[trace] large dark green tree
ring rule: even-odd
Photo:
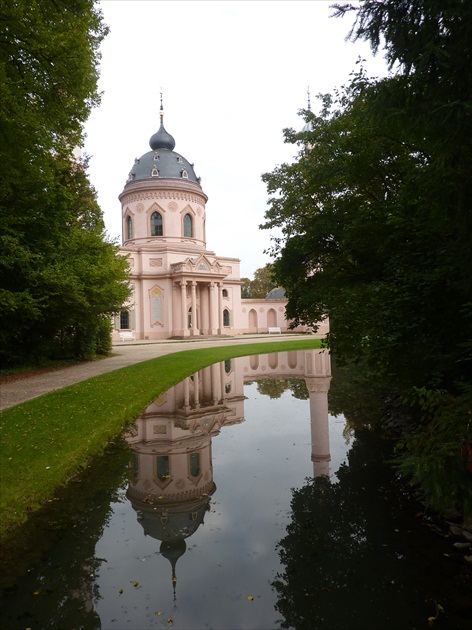
[[[364,360],[410,402],[418,421],[408,428],[407,445],[415,450],[407,465],[415,480],[433,482],[428,498],[439,507],[441,502],[439,486],[451,459],[461,462],[463,472],[471,444],[472,318],[472,196],[472,5],[464,0],[367,0],[354,7],[344,4],[335,9],[337,16],[355,12],[356,20],[350,37],[367,39],[376,53],[383,47],[393,73],[387,78],[369,81],[359,69],[347,84],[332,95],[322,97],[320,113],[302,112],[311,125],[311,131],[285,131],[285,140],[301,147],[297,160],[263,176],[271,197],[264,228],[281,227],[283,237],[274,242],[275,275],[288,294],[287,317],[311,323],[326,315],[330,317],[329,345],[338,358]],[[470,513],[471,497],[463,499]]]
[[[44,0],[38,1],[4,0],[0,14],[0,195],[1,246],[2,256],[0,261],[1,357],[4,362],[21,362],[29,357],[62,353],[78,356],[85,356],[106,351],[110,332],[108,321],[111,313],[119,309],[128,292],[125,260],[116,256],[117,248],[106,236],[102,215],[86,173],[86,165],[73,160],[73,150],[83,142],[83,126],[93,106],[99,103],[97,86],[100,43],[107,32],[99,12],[91,0]]]

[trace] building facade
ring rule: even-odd
[[[200,336],[217,336],[267,332],[270,327],[280,328],[282,333],[288,329],[289,323],[285,317],[286,298],[279,296],[262,300],[241,299],[240,259],[218,255],[206,248],[206,195],[191,163],[174,150],[176,141],[164,128],[164,115],[161,102],[159,130],[149,139],[150,151],[135,160],[121,195],[123,244],[119,252],[129,260],[132,295],[126,308],[114,318],[114,341],[120,340],[120,333],[129,332],[137,339],[161,339]]]

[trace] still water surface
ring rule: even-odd
[[[387,456],[386,445],[367,432],[350,430],[344,416],[329,414],[330,362],[327,352],[312,350],[240,358],[205,368],[153,401],[120,443],[116,444],[69,489],[58,496],[44,520],[37,523],[37,557],[18,557],[19,576],[15,585],[5,588],[1,626],[10,629],[129,629],[166,628],[264,629],[279,628],[391,630],[429,628],[439,602],[447,610],[433,623],[436,628],[461,628],[461,620],[447,615],[449,578],[428,548],[436,543],[429,531],[420,525],[410,498],[398,491],[394,476],[382,463]]]

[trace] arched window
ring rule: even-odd
[[[186,214],[184,217],[184,237],[192,237],[193,235],[193,225],[192,218],[190,214]]]
[[[131,216],[128,216],[127,219],[127,238],[128,240],[133,238],[133,222]]]
[[[130,328],[129,323],[129,312],[125,310],[124,310],[120,312],[120,329],[128,329]]]
[[[223,289],[222,291],[222,295],[224,298],[228,297],[228,293],[227,289]]]
[[[162,215],[158,212],[153,212],[150,222],[151,226],[151,236],[163,236],[163,224]]]
[[[224,309],[223,314],[223,326],[227,327],[230,326],[230,314],[228,309]]]

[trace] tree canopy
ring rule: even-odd
[[[86,173],[86,163],[74,160],[73,151],[83,143],[83,126],[93,106],[99,103],[97,86],[100,43],[107,32],[100,13],[90,0],[4,1],[0,15],[0,215],[2,225],[0,273],[0,307],[2,312],[1,357],[6,363],[19,362],[30,356],[67,353],[76,356],[85,356],[104,349],[110,336],[109,314],[119,308],[128,294],[126,261],[116,256],[117,247],[106,236],[102,215]]]
[[[273,267],[272,263],[267,263],[264,267],[258,268],[254,273],[254,277],[252,280],[248,278],[242,278],[243,284],[241,289],[242,297],[245,298],[265,298],[268,293],[273,289],[277,287],[277,285],[273,276]]]
[[[335,15],[356,14],[350,37],[369,41],[375,53],[383,48],[393,73],[382,79],[368,79],[361,67],[352,73],[350,81],[330,95],[320,95],[320,112],[301,111],[309,130],[285,130],[285,141],[299,146],[297,160],[262,176],[271,194],[263,228],[281,227],[283,237],[273,242],[274,272],[278,284],[284,286],[288,298],[287,317],[308,324],[328,315],[330,319],[329,345],[337,359],[364,361],[402,394],[428,428],[439,408],[450,407],[449,413],[440,412],[448,444],[432,446],[429,428],[409,436],[423,459],[438,447],[463,460],[463,470],[472,439],[470,416],[472,368],[472,249],[470,245],[472,222],[472,76],[470,72],[472,49],[472,5],[465,0],[366,0],[355,6],[344,4],[335,7]],[[410,471],[419,471],[418,459],[410,460]]]

